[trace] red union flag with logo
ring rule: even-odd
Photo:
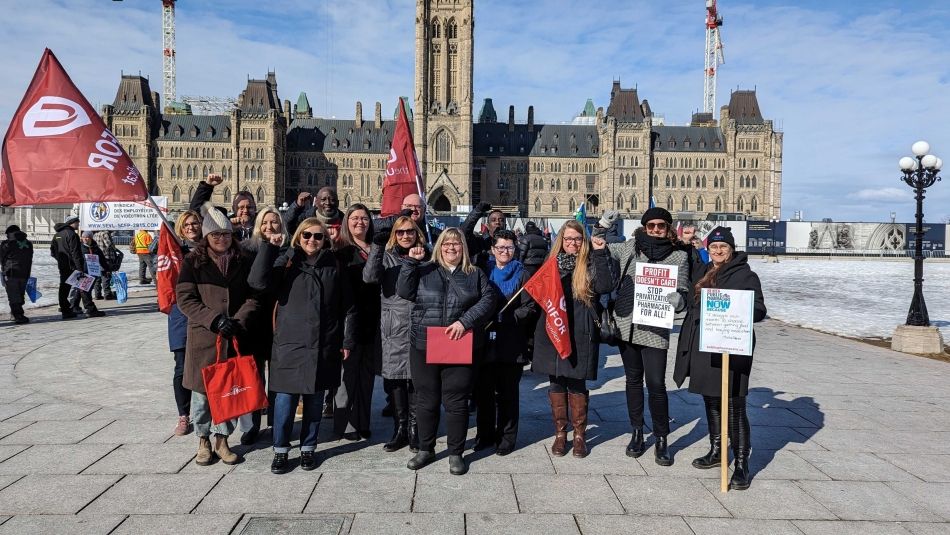
[[[399,101],[397,121],[390,150],[390,157],[387,163],[386,174],[383,184],[383,195],[380,216],[385,217],[400,213],[403,200],[409,194],[419,194],[425,202],[424,189],[421,184],[412,134],[405,111],[404,102],[401,97]]]
[[[524,289],[542,308],[545,319],[545,329],[554,347],[561,359],[565,359],[572,353],[566,302],[555,255],[552,255],[524,285]]]
[[[144,180],[124,150],[71,80],[52,52],[46,49],[27,91],[14,116],[3,141],[2,154],[2,178],[0,182],[0,206],[111,201],[143,201],[148,195]]]
[[[179,275],[183,255],[177,240],[172,235],[167,225],[161,225],[159,233],[159,242],[156,263],[156,279],[159,311],[169,315],[172,305],[177,302],[175,290]]]

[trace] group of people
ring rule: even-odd
[[[718,227],[707,236],[709,261],[675,234],[670,213],[658,207],[646,211],[633,241],[616,237],[617,212],[607,211],[590,236],[582,223],[568,220],[549,243],[533,223],[520,238],[506,228],[505,215],[483,203],[459,227],[440,230],[427,224],[423,202],[417,194],[406,197],[399,215],[376,219],[367,207],[357,203],[341,211],[335,189],[326,187],[313,196],[303,192],[283,215],[272,206],[258,210],[250,193],[237,194],[229,212],[209,202],[220,177],[212,175],[198,189],[190,209],[177,218],[176,232],[187,251],[176,288],[177,305],[168,316],[170,348],[175,355],[175,397],[180,411],[176,434],[195,432],[199,440],[197,464],[241,462],[227,440],[241,426],[243,444],[255,443],[262,433],[262,413],[213,425],[200,370],[215,362],[221,339],[228,356],[253,354],[270,399],[266,423],[272,428],[273,474],[288,472],[295,417],[301,416],[299,435],[300,468],[311,471],[320,463],[315,453],[321,419],[332,414],[334,435],[349,440],[369,439],[374,377],[381,374],[394,433],[382,447],[388,452],[410,449],[409,469],[418,469],[434,461],[440,415],[444,408],[449,471],[461,475],[469,469],[463,455],[472,403],[476,412],[475,450],[493,449],[500,456],[516,449],[519,417],[519,383],[525,366],[549,379],[548,393],[554,426],[551,454],[587,456],[588,382],[596,379],[599,365],[602,300],[611,295],[626,379],[627,403],[632,431],[626,454],[637,458],[646,451],[643,386],[646,382],[656,463],[665,467],[674,463],[668,442],[670,420],[665,379],[670,329],[633,324],[634,274],[637,261],[678,266],[677,290],[667,297],[677,310],[686,312],[676,354],[675,379],[679,386],[690,377],[689,391],[704,396],[711,450],[692,464],[704,470],[728,461],[719,437],[721,395],[730,397],[729,421],[735,464],[732,486],[740,490],[749,486],[750,427],[745,407],[752,357],[733,357],[731,392],[720,393],[720,356],[698,351],[699,295],[703,287],[754,290],[756,322],[764,318],[766,311],[759,282],[728,228]],[[565,299],[571,353],[562,358],[547,334],[541,308],[522,287],[547,260],[556,262]],[[471,362],[447,364],[430,359],[428,338],[434,328],[453,341],[472,334]],[[480,235],[474,228],[484,216],[488,229]]]

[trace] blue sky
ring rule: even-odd
[[[762,112],[785,132],[783,218],[803,209],[808,219],[887,220],[891,211],[908,222],[915,210],[909,188],[900,182],[896,163],[917,139],[928,139],[935,153],[950,161],[950,47],[945,44],[950,21],[950,3],[938,1],[720,1],[726,64],[720,68],[718,106],[727,103],[730,89],[757,89]],[[619,78],[625,87],[634,86],[669,123],[683,124],[701,104],[704,0],[666,1],[475,0],[475,94],[477,111],[483,98],[491,97],[501,118],[512,104],[520,121],[533,104],[538,122],[568,121],[592,97],[597,106],[607,106],[612,79]],[[413,94],[414,0],[256,1],[179,0],[177,12],[178,94],[237,96],[249,77],[262,78],[269,69],[276,70],[281,98],[293,101],[304,90],[317,114],[352,118],[356,100],[361,100],[367,117],[378,100],[389,114],[397,96]],[[161,86],[161,3],[157,0],[7,0],[0,28],[0,127],[4,132],[46,45],[52,48],[82,91],[96,104],[112,102],[121,71],[148,75],[157,91]],[[950,183],[938,183],[929,194],[925,211],[930,222],[950,219]]]

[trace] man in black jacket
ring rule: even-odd
[[[525,224],[525,229],[524,233],[518,240],[518,248],[519,258],[529,275],[533,275],[538,270],[545,260],[548,254],[550,246],[549,242],[545,238],[535,222],[530,221]]]
[[[0,243],[0,277],[6,290],[11,313],[16,324],[22,324],[29,323],[29,319],[24,315],[23,306],[25,302],[24,296],[28,279],[31,274],[33,247],[26,235],[17,225],[11,225],[5,230],[6,240]]]
[[[51,256],[56,259],[60,277],[60,283],[58,295],[60,308],[63,319],[69,319],[78,317],[70,302],[69,296],[72,288],[66,281],[74,271],[85,272],[85,264],[81,249],[77,230],[79,226],[79,216],[70,216],[62,223],[55,225],[54,229],[56,233],[51,243]],[[103,312],[99,311],[90,296],[82,298],[89,317],[96,317],[105,316]]]

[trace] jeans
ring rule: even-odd
[[[475,372],[473,365],[454,365],[426,364],[426,353],[413,346],[410,351],[410,363],[413,386],[415,390],[416,412],[420,451],[434,452],[440,416],[440,404],[445,408],[445,422],[448,454],[462,455],[468,427],[469,409],[468,401],[473,387]]]
[[[214,425],[212,424],[210,408],[208,403],[208,399],[205,393],[192,391],[191,398],[191,419],[194,426],[196,435],[202,438],[207,438],[212,433],[223,436],[230,436],[234,431],[236,424],[236,420],[230,420]]]
[[[139,280],[142,281],[148,280],[146,273],[150,274],[152,279],[154,279],[156,275],[155,255],[149,254],[137,254],[139,262]]]
[[[625,343],[621,343],[620,349],[626,378],[626,393],[629,419],[633,429],[642,428],[644,424],[644,396],[643,389],[644,377],[647,385],[653,432],[654,436],[664,437],[670,434],[668,396],[665,381],[667,361],[667,350]]]
[[[300,451],[314,451],[317,447],[319,427],[321,420],[324,391],[318,391],[313,394],[296,394],[276,392],[274,403],[273,448],[275,453],[288,453],[290,449],[290,443],[298,401],[303,400],[303,413],[300,431]]]
[[[190,414],[191,391],[184,387],[182,383],[185,357],[185,350],[181,349],[174,352],[175,365],[173,379],[173,386],[174,394],[179,416],[186,416]]]

